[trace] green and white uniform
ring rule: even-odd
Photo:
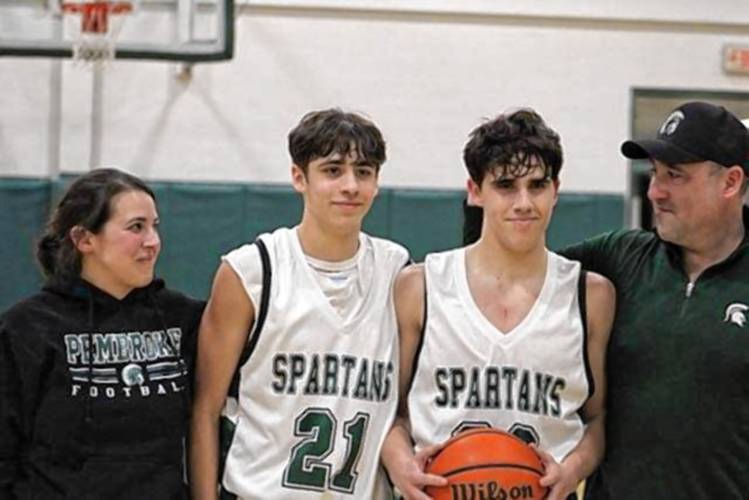
[[[587,355],[583,307],[584,293],[579,264],[547,251],[547,271],[539,296],[523,320],[510,331],[502,332],[487,319],[473,298],[468,282],[464,248],[427,255],[424,267],[426,287],[426,320],[408,398],[409,415],[413,438],[417,449],[443,442],[457,433],[471,427],[492,427],[508,431],[548,452],[560,462],[577,445],[584,433],[584,425],[579,412],[594,390]]]
[[[690,283],[682,265],[678,247],[664,242],[653,232],[626,230],[604,234],[562,251],[563,256],[581,261],[584,268],[600,273],[612,280],[617,290],[617,313],[608,352],[608,378],[606,455],[597,473],[589,480],[586,499],[619,499],[746,499],[749,495],[749,244],[747,237],[728,259],[705,270],[694,283]]]
[[[392,292],[395,276],[408,260],[407,250],[395,243],[361,234],[359,251],[345,268],[321,275],[317,270],[322,264],[304,255],[295,229],[284,228],[260,237],[268,250],[272,278],[265,322],[260,331],[251,333],[254,344],[250,358],[241,366],[236,403],[230,399],[225,413],[236,426],[226,459],[222,480],[223,490],[242,499],[372,499],[388,493],[384,477],[378,473],[380,449],[394,418],[397,402],[397,377],[398,357],[397,330]],[[223,258],[239,276],[257,311],[261,303],[262,269],[256,245],[244,245]],[[334,291],[329,297],[325,290]]]

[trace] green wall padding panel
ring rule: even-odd
[[[210,185],[206,186],[186,184],[154,184],[158,201],[161,226],[162,250],[156,274],[165,278],[169,286],[196,297],[203,297],[210,288],[213,275],[218,265],[220,255],[243,239],[245,232],[245,188],[240,185]]]
[[[578,242],[585,238],[608,230],[620,228],[623,223],[624,206],[622,196],[606,194],[596,194],[562,193],[559,199],[552,218],[547,235],[547,245],[552,249],[558,249],[570,244]]]
[[[391,228],[390,237],[407,247],[411,253],[412,259],[420,262],[426,253],[455,247],[461,245],[462,233],[462,207],[463,193],[455,191],[393,190],[392,195],[392,209],[390,213]]]
[[[153,182],[152,186],[158,198],[163,247],[157,270],[170,286],[196,297],[207,297],[221,255],[265,232],[280,226],[291,226],[299,221],[302,211],[301,200],[291,187],[286,185]],[[414,260],[421,261],[427,252],[451,248],[461,244],[463,190],[431,190],[382,188],[364,224],[364,229],[371,234],[392,239],[408,247]],[[33,259],[33,241],[41,233],[52,199],[59,195],[69,177],[59,182],[19,179],[0,179],[0,234],[4,235],[0,248],[0,256],[3,272],[0,288],[0,311],[39,288],[41,280]],[[565,193],[560,196],[549,232],[548,243],[551,248],[557,248],[604,231],[622,227],[623,198],[616,195]]]
[[[3,310],[17,300],[34,292],[42,284],[42,278],[35,263],[34,244],[43,231],[47,216],[51,192],[51,185],[48,181],[21,179],[0,180],[0,269],[0,310]]]

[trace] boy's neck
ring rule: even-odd
[[[303,220],[297,228],[297,233],[303,252],[308,256],[322,261],[335,262],[343,261],[354,257],[359,247],[359,238],[360,230],[342,231],[331,231],[320,227],[309,220]]]
[[[500,246],[493,244],[483,237],[474,244],[466,248],[468,266],[475,272],[497,277],[501,276],[503,281],[510,282],[523,280],[546,273],[547,251],[545,245],[540,245],[528,252],[512,252]]]

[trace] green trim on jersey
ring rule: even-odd
[[[745,466],[749,460],[749,312],[749,244],[747,237],[728,259],[709,268],[690,286],[682,266],[678,248],[660,240],[654,232],[623,230],[605,234],[561,251],[562,255],[582,262],[584,268],[600,273],[612,280],[617,290],[617,312],[607,357],[608,387],[607,406],[606,455],[600,468],[589,482],[586,499],[742,499],[749,491],[749,474]]]

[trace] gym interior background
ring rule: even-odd
[[[0,310],[33,291],[42,283],[33,261],[33,244],[58,194],[71,177],[96,165],[115,165],[145,178],[156,188],[162,221],[163,249],[158,271],[174,287],[205,298],[220,254],[264,231],[298,221],[301,204],[290,187],[286,134],[306,111],[334,106],[364,112],[382,128],[388,142],[388,161],[382,169],[380,195],[364,226],[372,233],[401,241],[418,260],[427,252],[460,244],[465,173],[460,156],[468,132],[483,119],[511,107],[532,106],[561,134],[565,153],[561,194],[548,239],[552,249],[608,229],[649,223],[643,196],[646,167],[628,162],[617,151],[623,139],[652,134],[667,111],[686,99],[706,99],[722,104],[744,118],[749,116],[749,60],[731,62],[729,54],[749,50],[749,11],[744,0],[632,0],[625,2],[570,0],[532,3],[516,0],[141,0],[140,10],[124,22],[122,40],[128,57],[109,62],[100,73],[64,58],[67,33],[59,16],[49,14],[53,0],[5,0],[0,7],[0,212],[2,279],[0,283]],[[214,53],[186,50],[186,38],[216,42]],[[139,42],[152,44],[150,52],[137,50]]]

